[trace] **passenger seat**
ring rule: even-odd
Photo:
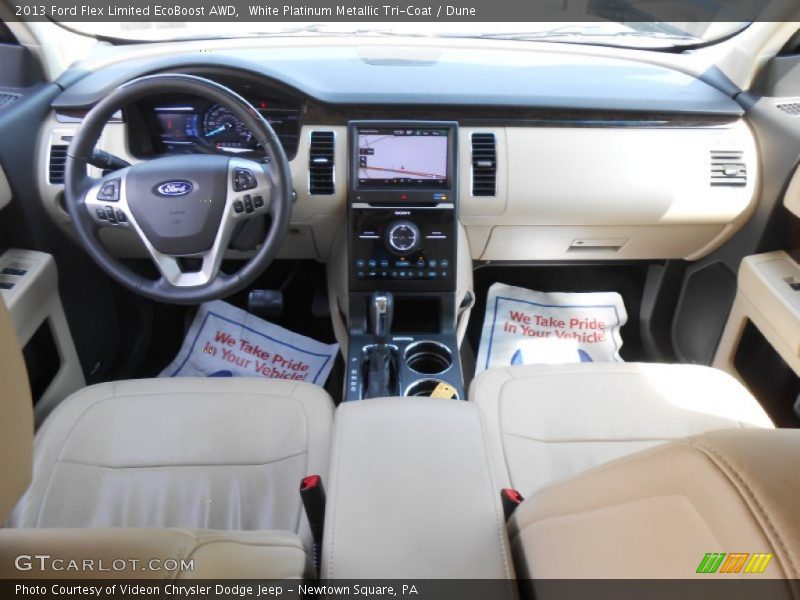
[[[518,506],[509,523],[509,536],[518,576],[534,587],[537,600],[570,596],[565,579],[686,579],[700,577],[717,581],[734,578],[795,580],[768,587],[722,589],[743,597],[798,597],[800,572],[800,521],[797,517],[797,500],[800,496],[800,430],[727,429],[689,438],[617,460],[542,490]],[[706,598],[711,589],[699,588]]]
[[[730,428],[773,428],[771,421],[754,397],[735,379],[722,371],[702,366],[634,363],[582,363],[563,365],[531,365],[486,370],[473,381],[468,395],[479,407],[486,423],[491,460],[504,486],[515,488],[526,498],[551,482],[568,478],[596,466],[664,443],[715,430]]]

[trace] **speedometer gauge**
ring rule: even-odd
[[[247,127],[228,109],[218,104],[213,104],[206,111],[203,118],[203,136],[209,142],[219,147],[247,147],[253,136]]]

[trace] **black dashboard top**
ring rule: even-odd
[[[208,69],[261,77],[265,82],[326,105],[392,106],[415,105],[461,107],[476,106],[663,113],[668,114],[742,116],[743,110],[730,96],[702,80],[662,66],[624,59],[571,54],[555,51],[435,47],[411,50],[406,47],[353,46],[349,45],[242,48],[223,46],[210,52],[195,51],[197,46],[174,44],[174,51],[166,54],[153,43],[153,55],[148,55],[146,45],[108,49],[100,69],[90,59],[71,68],[57,82],[67,89],[52,103],[55,110],[86,110],[116,86],[136,77],[156,72]]]

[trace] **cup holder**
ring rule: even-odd
[[[430,397],[439,384],[446,383],[439,379],[428,378],[418,380],[411,384],[406,390],[404,396]],[[458,400],[460,395],[456,392],[452,399]]]
[[[404,354],[406,365],[412,370],[420,374],[427,375],[433,375],[442,373],[449,369],[453,362],[452,354],[449,348],[442,344],[432,341],[421,341],[409,345]]]

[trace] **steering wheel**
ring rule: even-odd
[[[119,87],[89,111],[68,149],[65,176],[66,206],[80,241],[90,255],[105,272],[128,289],[154,300],[180,304],[194,304],[231,295],[252,283],[274,259],[288,229],[292,200],[292,180],[288,161],[278,138],[269,123],[243,98],[224,86],[200,77],[182,74],[156,74],[135,79]],[[215,102],[230,110],[250,131],[264,157],[262,161],[212,154],[190,154],[160,157],[112,172],[97,180],[87,175],[87,164],[102,131],[112,114],[132,102],[159,93],[191,94]],[[106,249],[99,237],[101,228],[124,228],[136,233],[157,267],[161,277],[153,280],[134,272]],[[271,216],[271,224],[262,243],[252,258],[237,273],[227,274],[220,271],[220,265],[233,235],[249,220]]]

